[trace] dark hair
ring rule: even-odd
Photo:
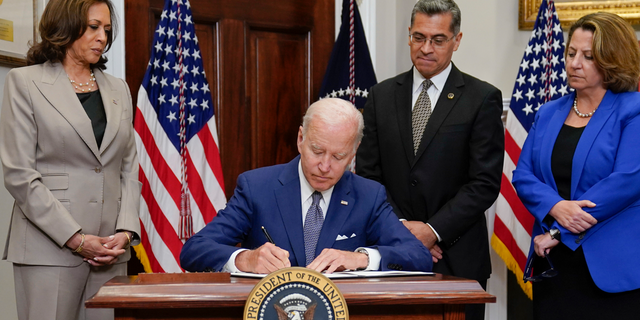
[[[450,13],[452,17],[450,28],[450,30],[455,36],[460,32],[461,18],[461,12],[457,4],[452,0],[419,0],[414,6],[411,15],[411,27],[413,26],[415,18],[416,13],[421,13],[430,16],[438,14],[445,14]]]
[[[600,12],[584,16],[574,23],[570,29],[567,44],[568,49],[572,36],[575,30],[580,29],[593,32],[593,41],[591,50],[595,63],[603,78],[603,81],[607,88],[614,92],[637,91],[640,74],[640,49],[635,31],[631,25],[622,18],[612,13]],[[565,51],[565,61],[567,54],[567,49]]]
[[[106,4],[110,12],[111,25],[111,32],[106,33],[107,38],[105,48],[103,53],[109,50],[117,32],[117,20],[111,0],[50,0],[45,9],[40,20],[38,29],[41,37],[41,41],[35,41],[27,53],[27,65],[41,64],[47,61],[56,62],[62,62],[66,55],[68,48],[78,39],[83,35],[87,28],[88,16],[89,8],[96,4],[102,3]],[[91,65],[91,68],[106,69],[107,58],[102,55],[96,64]]]

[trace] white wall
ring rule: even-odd
[[[464,34],[458,51],[454,53],[453,60],[461,70],[493,84],[501,90],[504,99],[508,101],[511,95],[524,49],[529,41],[530,31],[518,31],[518,1],[490,0],[479,1],[469,0],[457,0],[462,13],[462,22],[461,29]],[[507,299],[506,295],[507,275],[507,268],[499,256],[491,249],[491,256],[493,272],[489,281],[487,291],[497,297],[497,302],[493,304],[488,304],[486,310],[486,319],[507,319]],[[495,215],[495,209],[491,209],[487,217],[489,236],[493,233],[493,223]]]

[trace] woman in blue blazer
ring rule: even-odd
[[[513,176],[513,183],[521,200],[535,218],[531,248],[524,280],[534,281],[533,290],[534,319],[636,319],[636,305],[640,299],[640,95],[637,91],[640,74],[640,51],[634,29],[616,14],[596,13],[583,17],[571,27],[565,53],[567,75],[569,84],[575,91],[540,108],[525,143]]]

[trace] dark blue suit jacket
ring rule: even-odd
[[[234,194],[225,209],[219,211],[217,216],[204,228],[185,243],[180,255],[181,267],[189,271],[201,271],[209,269],[220,271],[237,248],[236,244],[240,242],[243,248],[254,249],[268,241],[261,230],[262,225],[268,230],[276,245],[290,253],[289,258],[292,266],[306,266],[305,256],[300,185],[298,170],[299,156],[287,164],[262,168],[246,172],[239,176]],[[394,269],[431,271],[432,261],[429,251],[401,223],[386,200],[386,190],[379,184],[346,171],[334,188],[325,221],[318,241],[316,255],[326,248],[354,251],[357,247],[369,247],[378,249],[381,255],[380,270]],[[338,236],[347,236],[345,240],[336,240]]]
[[[630,92],[616,94],[608,91],[586,127],[579,141],[573,158],[571,184],[571,200],[591,200],[597,207],[582,209],[597,219],[598,223],[583,234],[573,234],[555,222],[552,228],[556,227],[562,232],[561,241],[573,251],[582,246],[591,276],[598,287],[607,292],[620,292],[640,288],[640,274],[638,267],[640,263],[640,93]],[[558,195],[557,188],[551,169],[551,154],[558,134],[571,109],[575,93],[541,106],[524,145],[513,178],[513,183],[523,203],[535,218],[532,239],[550,228],[542,222],[554,205],[563,199]],[[529,259],[535,254],[532,241]]]

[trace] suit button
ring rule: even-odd
[[[387,267],[388,269],[395,270],[401,270],[403,269],[401,265],[392,263],[389,263]]]
[[[416,180],[414,180],[410,183],[412,184],[410,185],[415,187],[418,183],[418,181]]]
[[[579,235],[579,239],[583,239],[584,237],[584,233],[582,233]]]
[[[100,167],[96,167],[95,169],[94,167],[94,171],[97,173],[100,173],[101,172],[101,168]]]
[[[577,244],[581,243],[580,242],[580,239],[576,239],[575,242]]]

